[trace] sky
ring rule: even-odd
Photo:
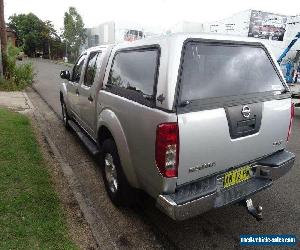
[[[203,22],[214,21],[229,17],[235,13],[249,9],[259,10],[286,15],[295,15],[300,14],[300,0],[281,1],[275,0],[271,1],[265,0],[226,0],[222,1],[210,0],[206,1],[196,0],[106,0],[14,0],[4,0],[5,15],[6,21],[11,14],[27,13],[32,12],[43,20],[51,20],[59,31],[63,26],[63,20],[64,12],[67,11],[69,6],[74,6],[81,15],[86,27],[92,27],[107,21],[127,21],[136,22],[146,25],[159,26],[160,28],[167,29],[177,23],[182,21]]]

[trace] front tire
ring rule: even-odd
[[[68,121],[69,119],[70,121],[70,118],[68,114],[66,105],[64,101],[61,102],[62,115],[63,119],[63,123],[66,129],[69,130],[70,128]]]
[[[113,139],[106,139],[103,144],[103,164],[102,171],[105,187],[108,195],[113,204],[117,206],[117,207],[122,206],[129,206],[135,204],[135,192],[128,182],[126,177],[123,171],[117,149],[116,145]]]

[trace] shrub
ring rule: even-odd
[[[7,72],[5,77],[6,79],[10,79],[13,75],[15,71],[16,65],[16,59],[18,55],[21,51],[22,50],[18,48],[13,46],[10,42],[8,45],[7,58],[6,57],[7,68]]]
[[[15,47],[10,43],[9,45],[8,43],[7,63],[7,74],[6,74],[4,79],[0,79],[0,90],[9,91],[13,91],[22,90],[33,83],[34,74],[33,67],[31,63],[24,63],[24,62],[17,64],[16,61],[18,55],[20,54],[21,50],[20,48]]]
[[[13,81],[18,87],[22,89],[29,85],[31,85],[33,81],[34,76],[32,64],[30,63],[25,63],[23,64],[17,65],[14,71],[13,80]]]

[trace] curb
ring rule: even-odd
[[[98,221],[101,221],[97,225],[101,227],[101,232],[100,232],[94,228],[95,222],[94,218],[95,216],[88,203],[80,192],[79,183],[70,165],[65,162],[62,156],[52,140],[49,136],[44,130],[40,124],[38,126],[41,130],[41,131],[50,147],[66,178],[74,196],[77,201],[82,212],[86,220],[90,227],[94,238],[98,245],[100,249],[119,249],[116,244],[112,239],[108,229],[104,222],[98,217]],[[27,103],[32,111],[34,116],[36,120],[44,120],[44,119],[40,112],[35,108],[30,99],[25,91],[22,91]]]

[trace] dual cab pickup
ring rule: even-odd
[[[155,199],[159,208],[173,219],[182,220],[215,208],[245,200],[249,212],[257,218],[261,219],[261,208],[255,208],[249,198],[255,193],[271,186],[274,181],[290,170],[294,163],[295,155],[285,150],[290,134],[294,112],[291,95],[276,61],[263,43],[256,40],[223,36],[196,34],[178,34],[139,40],[128,43],[90,48],[80,55],[72,71],[61,71],[61,77],[67,81],[61,84],[60,98],[64,123],[67,128],[72,127],[94,155],[99,154],[102,159],[104,183],[109,196],[115,205],[128,205],[136,200],[136,190],[143,190]]]

